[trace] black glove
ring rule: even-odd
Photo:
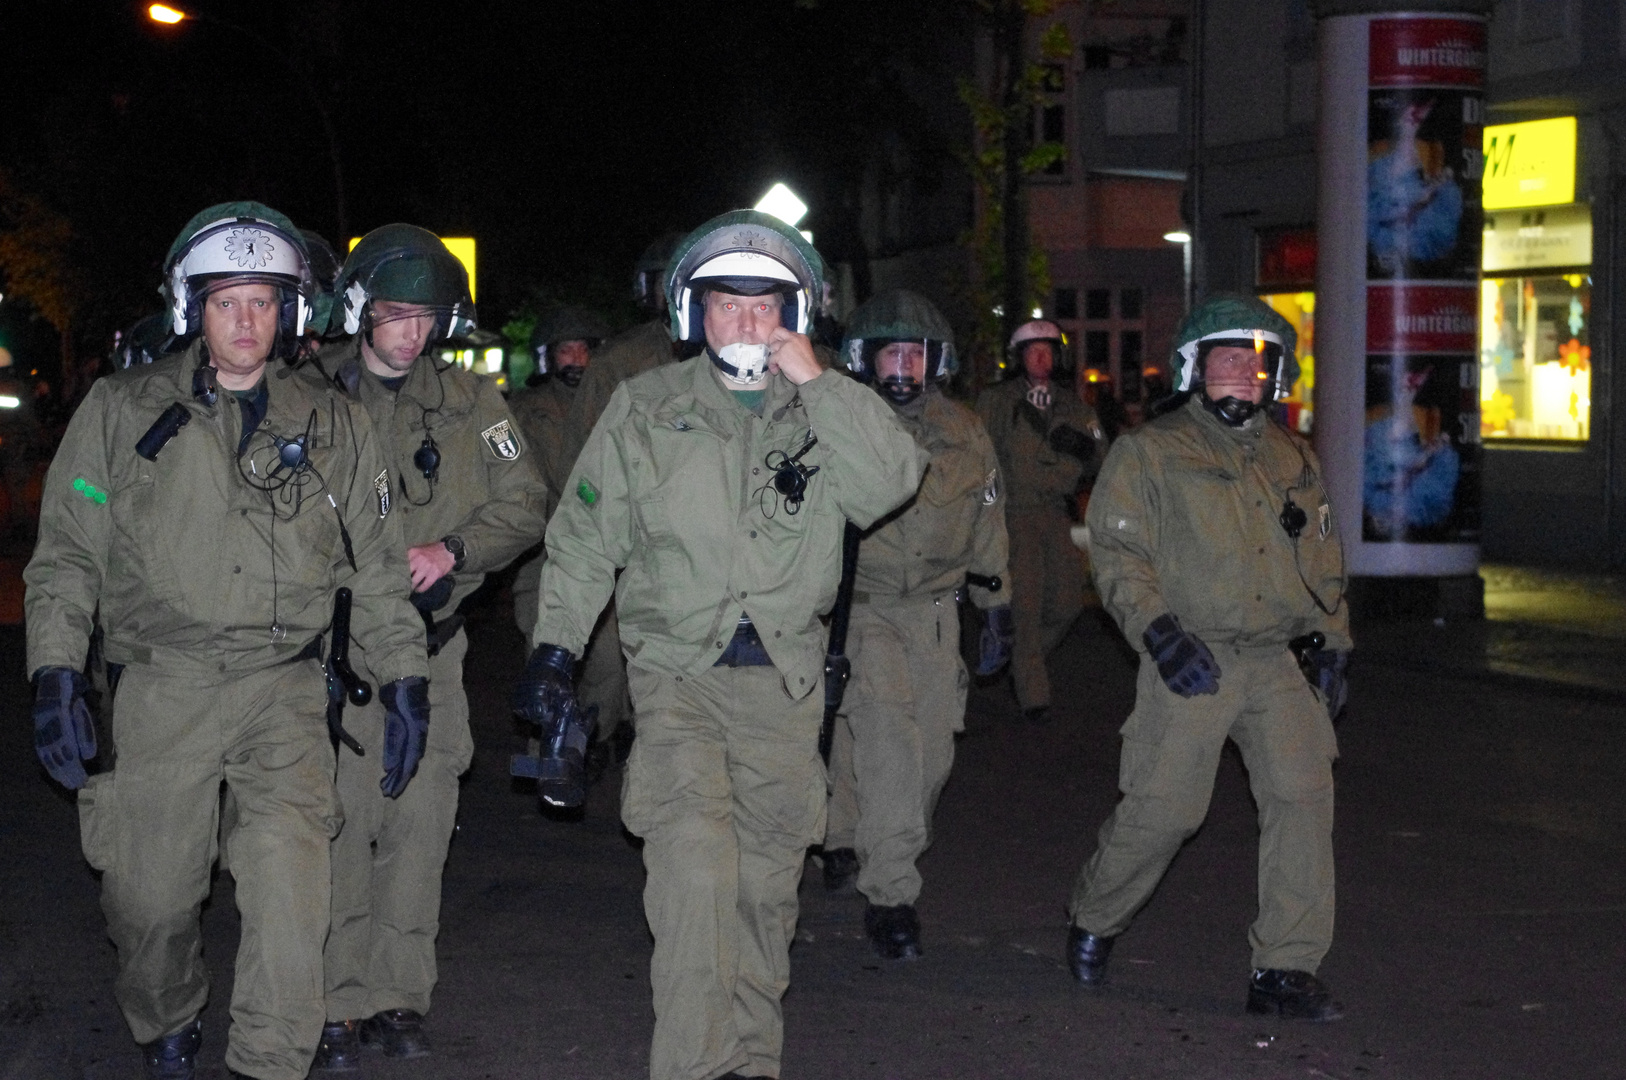
[[[387,798],[398,798],[415,774],[425,751],[430,718],[428,680],[420,676],[409,676],[384,685],[380,691],[380,699],[386,711],[386,729],[383,756],[384,774],[380,787]]]
[[[574,688],[574,659],[569,650],[543,642],[535,649],[513,693],[512,708],[516,715],[538,726],[549,726],[570,707],[577,703]]]
[[[36,752],[39,759],[54,780],[71,790],[82,788],[89,778],[83,764],[97,755],[97,743],[94,728],[84,697],[88,684],[80,672],[61,666],[45,666],[34,673],[35,701],[33,708]]]
[[[1346,650],[1315,649],[1305,654],[1302,667],[1325,704],[1330,718],[1336,719],[1344,707],[1348,697],[1347,667],[1350,653]]]
[[[1067,424],[1060,424],[1051,431],[1048,440],[1050,448],[1058,453],[1074,457],[1082,462],[1088,462],[1094,459],[1096,451],[1095,440],[1085,433]]]
[[[993,675],[1007,664],[1011,657],[1015,634],[1012,608],[1008,604],[989,608],[984,612],[985,624],[979,638],[979,661],[975,673],[979,676]]]
[[[1167,613],[1152,621],[1143,635],[1143,641],[1163,680],[1170,690],[1183,697],[1217,693],[1221,670],[1209,648],[1197,637],[1183,630],[1174,615]]]

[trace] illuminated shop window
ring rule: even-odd
[[[1300,377],[1283,403],[1287,407],[1287,426],[1308,435],[1313,428],[1313,392],[1315,365],[1314,319],[1315,293],[1306,291],[1266,294],[1260,297],[1290,323],[1297,333],[1296,356],[1300,366]]]
[[[1544,276],[1483,278],[1481,286],[1481,356],[1480,389],[1483,438],[1586,441],[1590,434],[1591,349],[1591,276],[1585,272]]]

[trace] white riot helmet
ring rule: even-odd
[[[713,289],[743,296],[782,295],[781,325],[795,333],[808,334],[823,291],[824,265],[816,250],[796,231],[777,218],[754,210],[742,210],[716,217],[691,233],[676,249],[667,283],[668,312],[672,336],[676,341],[703,341],[703,296]],[[746,386],[761,379],[767,370],[767,349],[763,345],[725,344],[718,353],[708,348],[712,361],[727,380]]]
[[[277,341],[272,353],[285,358],[292,357],[312,312],[312,299],[316,290],[303,237],[286,216],[256,202],[244,201],[215,205],[194,216],[177,237],[166,257],[162,293],[168,302],[171,329],[178,338],[196,333],[202,326],[201,299],[210,292],[235,285],[260,283],[277,286],[281,298]]]

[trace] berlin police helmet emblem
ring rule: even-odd
[[[520,445],[508,420],[502,420],[481,432],[482,437],[488,447],[495,456],[503,460],[514,460],[520,455]]]
[[[226,253],[240,268],[257,269],[264,267],[271,259],[274,247],[269,236],[257,229],[232,229],[225,240]]]

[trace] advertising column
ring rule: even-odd
[[[1386,13],[1336,16],[1322,19],[1322,94],[1319,226],[1317,440],[1341,520],[1352,575],[1373,578],[1473,579],[1468,588],[1477,597],[1481,499],[1477,329],[1483,213],[1481,199],[1485,21],[1475,14]]]

